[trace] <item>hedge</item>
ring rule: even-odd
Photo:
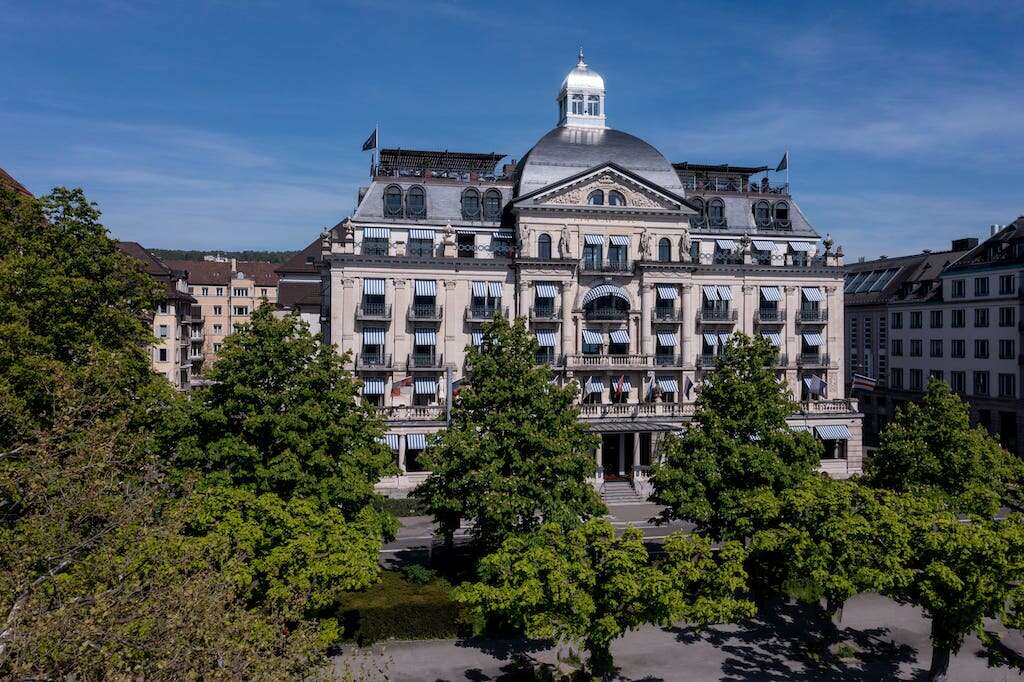
[[[408,582],[399,572],[384,571],[378,584],[364,591],[347,595],[340,612],[346,638],[362,645],[389,639],[437,639],[452,638],[466,633],[467,627],[461,623],[459,606],[450,599],[448,583],[438,579],[423,586]]]
[[[382,497],[377,499],[376,504],[380,509],[385,510],[397,517],[404,517],[429,515],[429,512],[421,506],[420,500],[411,497],[397,498]]]

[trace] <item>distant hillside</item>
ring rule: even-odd
[[[148,250],[160,258],[166,260],[203,260],[205,256],[216,255],[228,258],[235,258],[240,261],[247,261],[268,262],[277,264],[285,262],[297,253],[297,251],[267,251],[253,250],[231,251],[191,250],[165,249],[150,248]]]

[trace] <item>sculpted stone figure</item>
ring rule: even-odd
[[[688,231],[684,228],[680,241],[680,255],[681,261],[686,262],[690,261],[690,253],[691,243]]]
[[[647,229],[645,227],[642,231],[640,238],[640,255],[643,260],[649,260],[651,256],[651,240]]]
[[[560,257],[566,258],[571,257],[569,242],[569,231],[567,227],[563,225],[560,236],[558,248]]]

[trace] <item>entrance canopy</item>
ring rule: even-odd
[[[582,302],[584,306],[600,298],[607,296],[613,296],[619,298],[628,304],[630,303],[630,299],[625,290],[617,286],[609,284],[604,284],[590,289],[584,297]]]

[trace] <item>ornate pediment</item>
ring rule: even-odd
[[[617,191],[625,197],[626,207],[649,209],[665,209],[672,210],[681,208],[680,203],[610,168],[606,168],[594,174],[568,183],[563,186],[553,188],[535,197],[533,205],[574,206],[587,206],[590,194],[596,190],[603,190],[606,203],[610,191]]]

